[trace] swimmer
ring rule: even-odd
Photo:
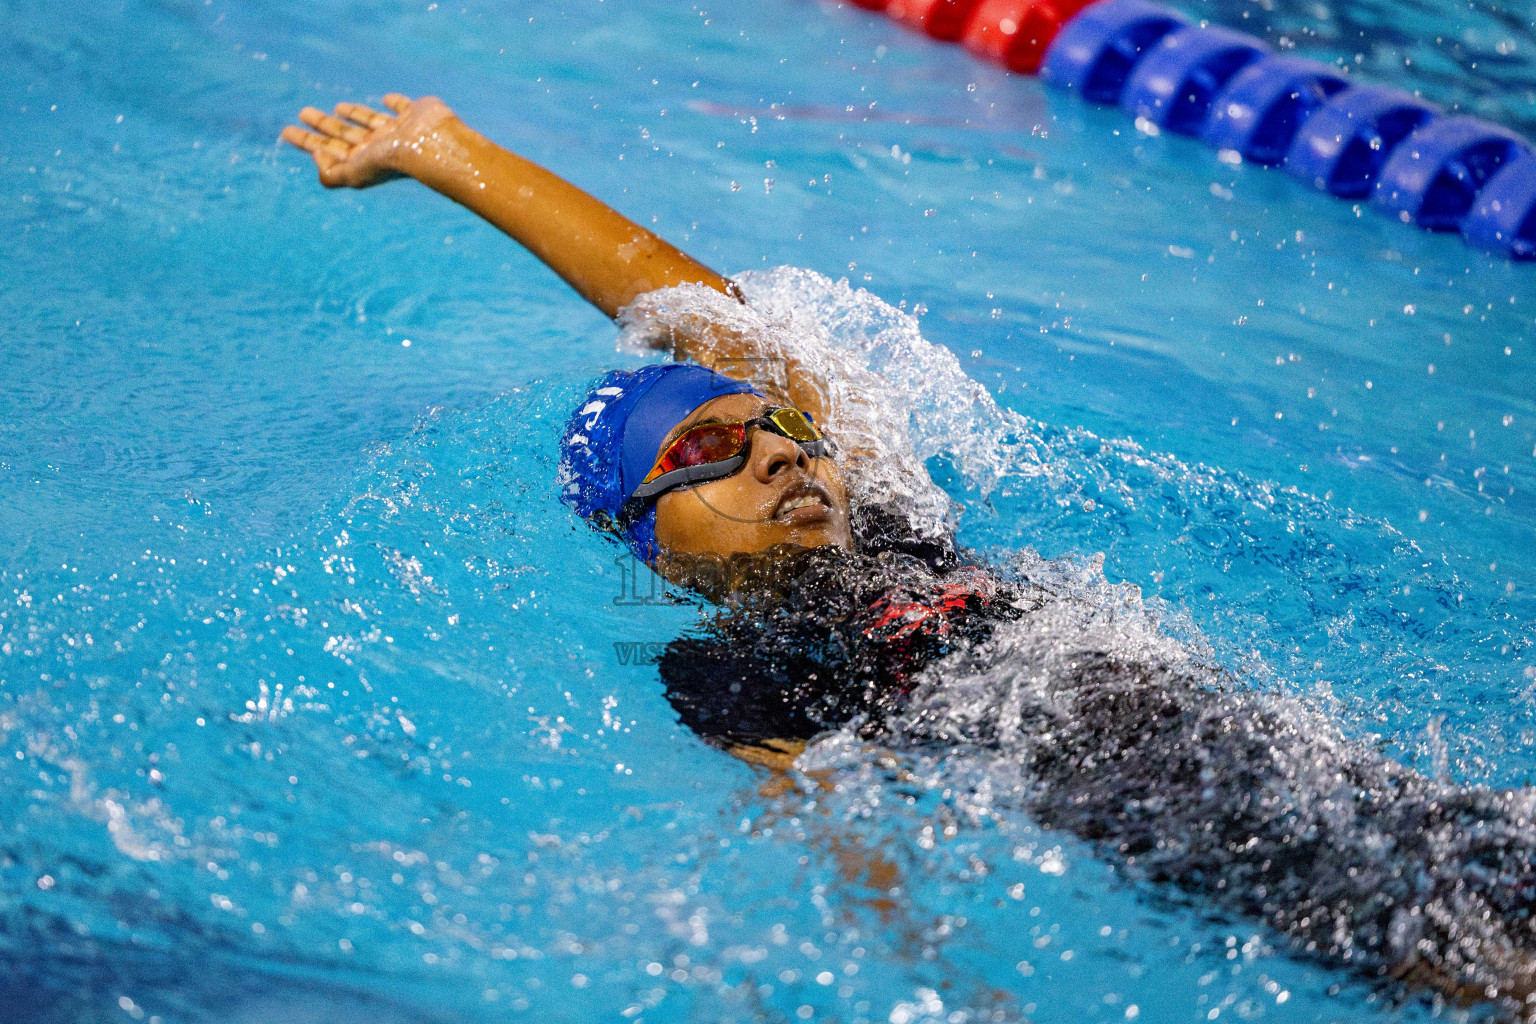
[[[330,115],[307,107],[281,137],[312,155],[324,186],[362,188],[411,177],[473,211],[522,244],[607,315],[632,324],[682,288],[696,312],[660,317],[652,336],[675,360],[602,375],[573,413],[561,441],[560,497],[574,512],[716,608],[704,628],[669,644],[658,669],[681,720],[707,741],[760,765],[787,767],[817,734],[845,727],[890,750],[992,749],[1015,759],[1020,807],[1041,825],[1078,834],[1133,877],[1176,887],[1283,933],[1297,952],[1341,965],[1377,983],[1434,989],[1461,1001],[1490,1001],[1519,1016],[1536,1007],[1536,794],[1438,782],[1384,757],[1315,710],[1252,690],[1190,658],[1128,660],[1095,641],[1073,601],[1029,580],[1003,576],[944,535],[921,535],[899,508],[850,500],[850,479],[873,470],[872,447],[836,433],[838,404],[811,370],[751,334],[734,284],[572,185],[478,135],[437,98],[384,97],[388,113],[345,102]],[[998,699],[956,712],[936,664],[965,670],[968,685],[995,687]]]

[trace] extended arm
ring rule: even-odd
[[[307,128],[285,127],[281,138],[312,155],[325,186],[364,188],[399,177],[413,178],[476,213],[533,252],[585,298],[612,318],[639,295],[674,285],[696,283],[736,297],[737,292],[730,281],[570,183],[473,131],[435,96],[413,100],[392,93],[383,99],[391,114],[353,103],[339,103],[333,116],[308,106],[298,115]],[[736,337],[720,325],[702,322],[657,339],[678,358],[695,360],[735,377],[761,354],[751,339]],[[824,388],[797,367],[791,367],[787,399],[817,417],[824,418]]]
[[[281,138],[312,154],[325,186],[363,188],[397,177],[411,177],[476,213],[534,253],[585,298],[611,317],[640,294],[673,285],[695,282],[734,295],[730,281],[563,179],[494,143],[467,126],[440,100],[428,96],[414,102],[397,93],[384,97],[393,116],[359,104],[339,103],[334,117],[306,107],[299,118],[313,130],[285,127]]]

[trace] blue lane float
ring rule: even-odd
[[[1470,244],[1489,251],[1505,252],[1517,259],[1536,259],[1536,156],[1523,152],[1487,180],[1462,228],[1464,236]]]
[[[1359,199],[1370,195],[1381,169],[1397,145],[1413,131],[1438,115],[1435,107],[1403,91],[1365,85],[1345,90],[1319,109],[1300,128],[1285,161],[1286,169],[1294,176],[1342,198]]]
[[[1144,55],[1129,77],[1119,104],[1132,116],[1186,136],[1199,134],[1207,119],[1214,97],[1236,73],[1268,54],[1268,47],[1259,39],[1222,28],[1186,26],[1170,33]]]
[[[1520,137],[1500,126],[1471,117],[1448,117],[1435,120],[1416,130],[1394,149],[1383,167],[1373,197],[1376,203],[1402,220],[1435,231],[1458,231],[1488,179],[1527,150]]]
[[[1402,90],[1354,85],[1344,73],[1316,62],[1272,54],[1261,40],[1219,27],[1193,27],[1177,13],[1144,0],[1101,0],[1064,25],[1044,56],[1041,75],[1046,81],[1098,102],[1117,104],[1148,126],[1200,136],[1226,159],[1282,166],[1295,177],[1342,198],[1372,199],[1386,212],[1430,230],[1461,232],[1471,244],[1517,259],[1536,259],[1536,157],[1517,135],[1473,118],[1442,117],[1439,108]]]
[[[1013,47],[986,42],[989,33],[1012,35],[1029,24],[1031,46],[1044,47],[1039,73],[1046,82],[1092,101],[1124,107],[1149,134],[1164,130],[1198,136],[1216,149],[1222,162],[1281,165],[1295,177],[1335,195],[1356,200],[1372,198],[1378,209],[1429,230],[1460,231],[1469,243],[1515,259],[1536,259],[1536,158],[1523,140],[1502,128],[1470,118],[1444,116],[1437,107],[1403,91],[1353,83],[1343,72],[1316,62],[1271,53],[1265,41],[1223,27],[1194,26],[1183,14],[1146,0],[914,0],[852,0],[947,39],[957,34],[979,54],[1014,68]],[[946,30],[936,34],[930,21],[938,7],[944,7]]]
[[[1162,6],[1142,0],[1103,0],[1086,8],[1062,28],[1045,55],[1040,74],[1044,80],[1060,88],[1075,92],[1091,101],[1110,104],[1118,103],[1130,74],[1148,50],[1160,43],[1166,35],[1188,24],[1182,16]]]
[[[1348,88],[1348,79],[1334,69],[1315,61],[1286,56],[1267,56],[1236,73],[1212,102],[1211,114],[1200,134],[1204,141],[1223,154],[1236,153],[1246,160],[1265,165],[1283,163],[1300,127],[1334,96]]]

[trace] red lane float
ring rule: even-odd
[[[1064,24],[1093,0],[983,0],[977,6],[961,39],[967,49],[1019,73],[1033,74],[1038,70],[1045,52]]]
[[[1222,157],[1278,165],[1341,196],[1374,196],[1378,207],[1429,230],[1460,231],[1470,243],[1516,259],[1536,259],[1536,155],[1524,140],[1496,126],[1462,117],[1436,121],[1434,110],[1420,100],[1377,87],[1356,86],[1331,68],[1272,54],[1264,42],[1220,27],[1191,26],[1176,12],[1148,0],[850,0],[943,41],[960,41],[972,52],[1016,72],[1032,74],[1044,67],[1045,80],[1095,101],[1119,104],[1145,122],[1203,138],[1222,150]]]
[[[887,15],[924,32],[933,38],[944,41],[954,41],[959,40],[979,0],[890,0],[884,7]]]

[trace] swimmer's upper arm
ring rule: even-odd
[[[740,301],[740,293],[731,281],[567,181],[473,131],[435,96],[412,101],[401,94],[386,96],[391,113],[376,112],[357,104],[343,104],[334,118],[307,107],[300,119],[316,130],[285,128],[283,138],[313,154],[325,184],[364,187],[398,176],[412,177],[472,211],[523,245],[608,316],[616,317],[640,296],[676,285],[697,284]],[[675,327],[659,344],[669,344],[676,357],[695,361],[728,375],[762,385],[763,345],[702,317]],[[792,360],[773,359],[782,399],[824,421],[828,405],[819,379]]]
[[[413,101],[398,93],[384,97],[390,114],[357,104],[341,104],[334,118],[308,107],[299,116],[313,131],[292,126],[284,130],[282,138],[312,154],[326,186],[366,187],[400,176],[411,177],[471,210],[527,248],[595,306],[613,318],[639,295],[678,284],[695,283],[730,295],[734,288],[727,279],[566,180],[495,143],[470,128],[435,96]]]
[[[590,302],[612,318],[639,294],[683,283],[697,283],[728,294],[734,288],[727,279],[571,183],[493,143],[457,122],[451,125],[457,149],[466,155],[460,160],[424,163],[416,176],[431,187],[472,210],[530,250]]]

